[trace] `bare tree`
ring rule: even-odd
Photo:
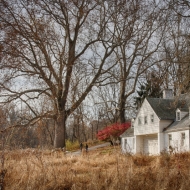
[[[165,8],[168,11],[172,11],[173,13],[183,17],[189,18],[190,16],[190,2],[187,0],[165,0],[164,2],[166,3],[165,6],[164,10]]]
[[[113,24],[112,16],[113,12],[109,10],[107,3],[94,0],[90,1],[86,0],[77,1],[73,0],[69,1],[63,0],[43,0],[39,1],[31,0],[0,0],[0,44],[1,50],[0,55],[1,59],[0,66],[1,72],[0,81],[0,88],[3,90],[0,96],[2,103],[16,102],[29,109],[31,113],[29,118],[25,118],[24,122],[20,122],[17,126],[24,125],[33,125],[42,118],[50,118],[54,119],[56,124],[55,129],[54,148],[65,147],[66,121],[69,115],[78,107],[88,94],[99,77],[108,71],[112,65],[108,64],[109,58],[113,53],[115,48],[124,42],[120,39],[116,39],[116,19]],[[75,81],[75,71],[81,67],[88,78],[81,78],[81,81]],[[80,93],[77,98],[71,101],[72,90],[71,86],[74,86]],[[41,112],[40,103],[44,98],[47,102],[45,111]],[[79,84],[83,83],[82,88]]]
[[[133,22],[130,23],[131,19],[126,19],[127,34],[130,34],[128,40],[123,44],[117,48],[116,54],[119,60],[120,78],[119,77],[120,87],[120,94],[118,103],[120,120],[121,123],[125,122],[125,108],[127,100],[135,91],[137,86],[139,77],[144,74],[146,70],[153,66],[161,60],[156,58],[156,55],[159,50],[163,36],[166,26],[166,24],[161,16],[162,15],[159,9],[157,9],[158,5],[153,1],[143,2],[139,2],[140,6],[135,6],[132,4],[134,11]],[[121,28],[117,32],[121,35],[126,32],[126,27]],[[151,4],[152,9],[147,10],[147,3]]]
[[[126,120],[126,110],[131,109],[131,97],[135,91],[140,77],[145,73],[145,71],[152,67],[157,63],[161,61],[157,56],[157,54],[161,46],[161,43],[163,38],[163,34],[166,28],[166,15],[163,16],[158,4],[154,1],[146,1],[132,0],[130,1],[115,1],[114,7],[110,5],[110,9],[113,9],[116,13],[110,18],[116,23],[119,19],[119,23],[116,28],[116,34],[117,38],[121,39],[125,38],[124,42],[114,50],[114,55],[113,59],[117,64],[106,74],[107,78],[100,80],[99,89],[102,85],[101,91],[105,91],[104,85],[110,85],[106,93],[101,94],[101,98],[108,110],[111,110],[117,122],[118,120],[123,124]]]
[[[189,85],[190,71],[189,62],[190,58],[189,53],[190,49],[189,44],[189,32],[190,34],[189,27],[190,25],[189,18],[180,14],[178,14],[175,10],[179,10],[184,11],[185,9],[181,9],[182,3],[183,3],[184,7],[186,4],[186,10],[187,12],[188,7],[187,2],[183,1],[170,1],[170,6],[173,2],[172,6],[167,7],[167,5],[165,11],[169,12],[169,18],[167,24],[167,31],[164,36],[164,40],[162,46],[163,46],[161,55],[159,56],[165,59],[158,65],[158,70],[160,70],[162,74],[162,78],[164,79],[164,87],[167,88],[173,88],[174,92],[175,95],[179,95],[179,94],[188,92],[189,91],[190,83]],[[175,9],[173,9],[175,6]]]

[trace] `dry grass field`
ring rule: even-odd
[[[122,154],[118,148],[112,147],[97,149],[99,150],[89,151],[86,155],[85,151],[82,155],[74,156],[70,154],[65,155],[61,152],[57,152],[34,150],[25,150],[5,151],[2,159],[1,168],[0,181],[1,189],[10,190],[190,190],[190,153],[176,154],[172,155],[164,154],[160,156],[150,156],[136,155],[134,156]]]

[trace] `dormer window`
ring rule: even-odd
[[[178,108],[176,111],[176,121],[180,121],[181,119],[181,112]]]

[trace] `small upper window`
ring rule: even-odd
[[[138,117],[138,124],[141,125],[142,124],[141,119],[142,118]]]
[[[147,124],[148,123],[147,118],[147,116],[145,116],[144,119],[144,124]]]
[[[151,114],[150,119],[152,124],[154,121],[154,114]]]

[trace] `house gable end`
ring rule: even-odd
[[[144,106],[146,105],[144,104],[149,104],[150,108],[152,109],[152,113],[159,119],[158,115],[157,114],[151,105],[147,100],[146,97],[145,99],[142,104],[142,105],[139,110],[137,114],[136,118],[134,122],[135,127],[137,125],[136,121],[137,123],[137,118],[140,116]]]
[[[156,133],[159,131],[159,123],[160,119],[158,117],[156,113],[147,100],[148,99],[145,99],[138,113],[134,123],[134,134],[137,135],[151,134]],[[152,122],[151,118],[153,114],[153,120]]]

